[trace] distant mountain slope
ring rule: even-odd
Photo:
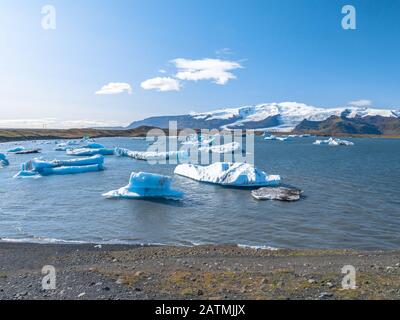
[[[322,128],[317,130],[336,131],[373,132],[378,135],[377,130],[387,132],[396,132],[398,127],[396,119],[400,118],[400,111],[383,109],[361,108],[352,107],[348,108],[336,108],[330,109],[314,107],[299,103],[291,102],[263,104],[253,106],[247,106],[239,108],[227,109],[222,109],[214,111],[201,113],[193,113],[186,115],[153,117],[140,121],[133,122],[128,128],[134,128],[145,125],[163,128],[167,128],[170,121],[177,121],[180,129],[186,128],[201,129],[261,129],[281,131],[291,131],[295,128],[305,130],[310,126],[318,127],[318,125],[310,122],[329,122],[321,124]]]
[[[323,121],[315,121],[303,120],[294,130],[295,133],[302,134],[310,133],[315,134],[334,135],[342,135],[346,134],[357,135],[400,135],[400,118],[373,116],[350,118],[344,116],[340,117],[333,116]]]

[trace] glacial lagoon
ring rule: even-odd
[[[63,152],[55,152],[55,141],[8,143],[0,144],[0,153],[19,145],[29,149],[41,147],[42,155],[23,155],[7,154],[10,165],[0,169],[0,238],[4,241],[34,242],[111,243],[181,245],[214,244],[238,244],[258,247],[299,248],[397,249],[400,245],[400,139],[348,139],[356,144],[350,147],[314,146],[315,138],[300,138],[285,142],[266,141],[261,137],[256,137],[255,166],[269,174],[280,174],[284,183],[304,190],[304,197],[300,202],[257,201],[251,195],[251,190],[226,188],[214,185],[200,183],[174,174],[175,165],[151,165],[146,162],[123,157],[106,156],[104,171],[77,175],[44,177],[37,179],[12,179],[23,163],[37,156],[47,159],[72,159]],[[144,171],[173,176],[173,187],[186,193],[182,201],[157,200],[107,200],[101,195],[127,184],[132,171]],[[95,140],[109,148],[119,147],[137,151],[145,151],[149,144],[144,140],[125,138],[106,138]]]

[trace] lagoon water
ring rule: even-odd
[[[256,138],[255,158],[256,166],[270,174],[281,174],[284,182],[304,190],[305,198],[298,202],[288,203],[270,201],[258,202],[252,198],[249,190],[232,189],[200,183],[174,175],[174,187],[185,192],[185,198],[182,202],[139,200],[106,200],[100,194],[127,185],[131,171],[144,171],[172,175],[175,167],[171,165],[156,166],[128,158],[106,157],[105,172],[66,176],[53,176],[36,179],[13,179],[13,175],[19,171],[21,163],[29,160],[36,155],[8,155],[10,167],[0,168],[0,238],[6,241],[41,242],[80,242],[182,245],[205,244],[235,244],[292,248],[400,249],[400,139],[348,139],[356,143],[354,147],[316,146],[312,144],[315,138],[302,138],[287,142],[265,141],[261,138]],[[96,140],[108,147],[120,146],[134,150],[147,150],[147,141],[128,138],[105,138]],[[54,152],[54,141],[49,144],[45,142],[28,142],[16,143],[27,147],[41,147],[43,151],[41,155],[44,159],[69,158],[64,152]],[[6,150],[15,143],[0,144],[0,152]]]

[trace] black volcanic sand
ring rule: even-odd
[[[137,247],[120,245],[116,246],[110,245],[100,247],[93,245],[45,245],[0,243],[0,299],[194,299],[209,299],[213,300],[236,299],[400,299],[400,252],[357,252],[346,250],[281,250],[277,251],[244,249],[233,246],[203,246],[191,248],[179,247]],[[42,277],[41,270],[44,265],[53,265],[57,272],[56,291],[42,291]],[[341,270],[344,265],[354,265],[357,269],[357,290],[343,290],[341,285],[343,277]]]

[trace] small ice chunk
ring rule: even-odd
[[[2,153],[0,153],[0,166],[8,166],[9,164],[9,162],[5,155]]]
[[[22,146],[18,146],[16,147],[15,147],[11,149],[10,149],[6,152],[13,153],[20,152],[26,149]]]
[[[128,185],[122,188],[103,194],[104,197],[109,198],[134,199],[147,198],[156,198],[179,199],[183,197],[183,193],[179,191],[171,189],[172,179],[171,177],[155,174],[143,172],[135,173],[134,171],[131,175],[130,180]]]
[[[277,188],[265,187],[260,189],[252,191],[252,195],[255,199],[260,200],[270,200],[289,201],[289,202],[293,201],[297,201],[300,199],[302,192],[301,190],[293,188],[279,187]]]
[[[177,174],[197,181],[217,184],[225,186],[244,187],[279,186],[281,179],[279,175],[268,175],[264,172],[247,163],[238,163],[218,162],[206,167],[197,165],[187,164],[178,165],[175,170],[175,174]]]
[[[92,142],[94,143],[89,143],[82,148],[95,149],[104,149],[105,147],[104,145],[97,143],[96,143]]]

